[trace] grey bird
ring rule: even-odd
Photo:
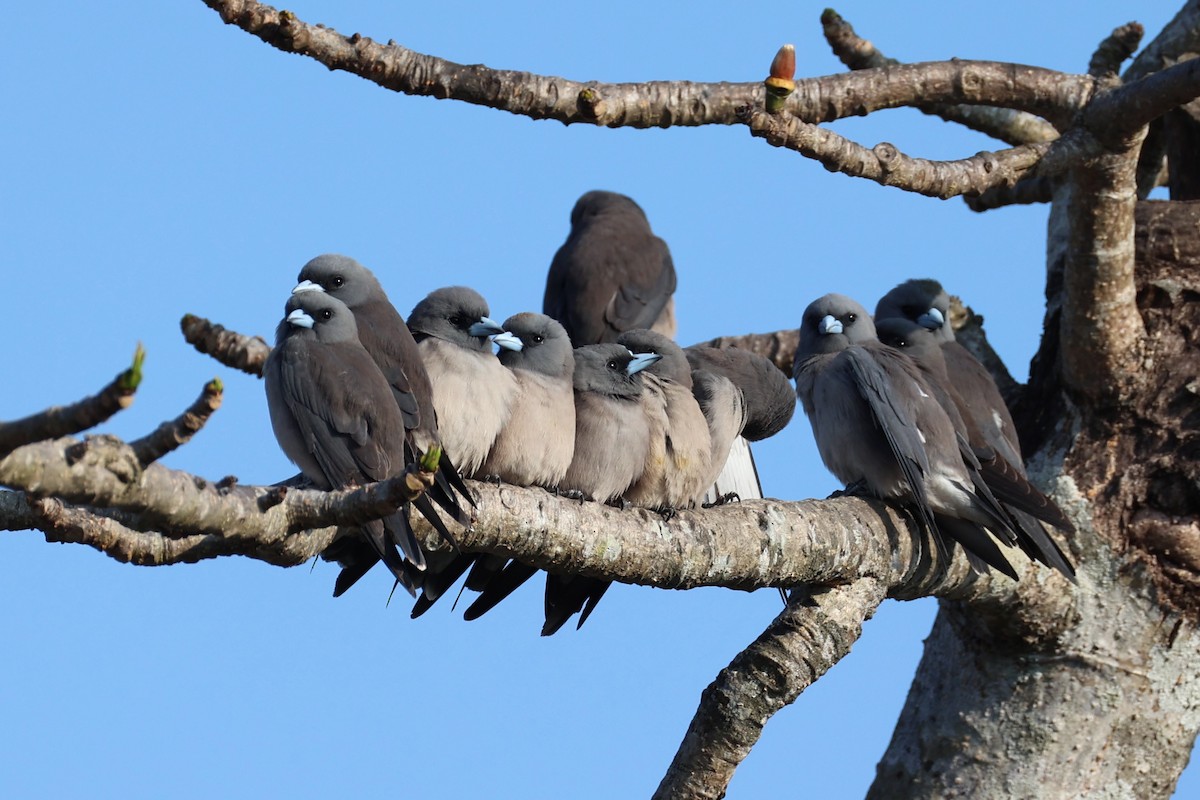
[[[1055,503],[1029,482],[1022,463],[1013,464],[991,447],[947,369],[942,345],[934,331],[908,319],[894,317],[875,320],[880,341],[905,353],[917,364],[938,401],[967,441],[980,464],[980,471],[988,487],[1007,510],[1017,536],[1017,543],[1030,557],[1058,570],[1071,580],[1075,581],[1075,571],[1069,560],[1039,522],[1043,520],[1068,532],[1074,532],[1074,526]]]
[[[672,337],[675,333],[673,294],[676,287],[676,273],[667,245],[652,232],[645,213],[637,203],[625,195],[605,191],[589,191],[580,197],[571,211],[569,235],[552,260],[547,279],[543,307],[543,312],[561,322],[575,346],[616,341],[617,336],[628,329],[650,328]]]
[[[599,502],[617,501],[643,473],[650,447],[650,428],[640,405],[643,384],[640,372],[660,359],[656,353],[633,355],[624,346],[614,343],[583,346],[575,350],[575,370],[573,378],[576,410],[576,434],[573,460],[560,486],[565,489],[573,489]],[[545,621],[541,635],[553,635],[577,612],[581,613],[576,627],[582,626],[610,585],[608,581],[583,576],[548,573],[545,596]]]
[[[644,473],[624,495],[631,504],[661,510],[669,514],[674,510],[694,507],[701,499],[706,488],[712,460],[712,444],[707,421],[692,391],[691,367],[682,349],[669,338],[651,330],[642,329],[622,333],[617,342],[635,354],[654,353],[662,358],[643,372],[642,407],[651,426],[650,452]]]
[[[503,323],[503,331],[491,338],[500,347],[499,362],[511,372],[517,386],[509,416],[482,465],[481,473],[515,485],[554,488],[563,480],[571,463],[575,446],[575,413],[573,378],[575,361],[570,339],[561,324],[545,314],[526,312],[512,316]]]
[[[533,485],[556,489],[564,478],[573,458],[575,447],[576,412],[573,386],[574,352],[566,332],[558,322],[543,314],[524,312],[511,317],[503,323],[504,332],[491,337],[500,348],[499,361],[514,374],[518,389],[509,418],[482,466],[481,473],[513,484],[525,486]],[[472,620],[487,612],[536,573],[536,568],[519,561],[508,561],[501,556],[481,555],[467,580],[467,587],[482,593],[465,611],[465,619]]]
[[[875,318],[879,320],[898,317],[913,321],[932,331],[943,350],[947,370],[974,420],[986,442],[1013,465],[1022,464],[1021,450],[1016,428],[1006,404],[989,372],[967,349],[957,342],[949,318],[949,296],[938,281],[930,279],[911,279],[893,288],[877,304]]]
[[[301,268],[293,295],[322,291],[342,301],[353,312],[360,341],[388,382],[394,399],[402,414],[406,435],[406,458],[410,461],[417,459],[432,446],[441,447],[442,453],[434,486],[413,504],[448,542],[454,540],[431,502],[435,502],[461,525],[470,524],[470,515],[464,511],[459,498],[474,502],[441,438],[434,408],[432,387],[414,338],[374,274],[354,259],[339,254],[325,254],[312,259]],[[334,596],[342,594],[375,564],[374,551],[363,547],[358,539],[352,537],[337,540],[322,557],[340,562],[343,568],[335,585]],[[425,582],[441,570],[433,569],[422,576]]]
[[[676,288],[676,272],[666,243],[653,234],[642,207],[625,195],[604,191],[590,191],[579,197],[571,213],[571,229],[567,239],[554,256],[547,278],[543,311],[562,322],[575,346],[615,341],[623,332],[646,328],[673,338],[676,331],[673,294]],[[748,444],[736,437],[723,451],[726,455],[713,475],[721,478],[712,491],[723,495],[730,492],[742,497],[762,497],[761,486]]]
[[[714,451],[706,485],[715,481],[732,443],[739,436],[751,441],[758,441],[774,435],[784,428],[792,418],[796,404],[795,395],[787,378],[770,360],[747,350],[696,345],[684,350],[691,368],[695,394],[709,425]]]
[[[358,339],[354,315],[340,300],[319,291],[292,295],[287,304],[284,319],[277,328],[276,344],[263,368],[271,425],[282,450],[317,488],[331,490],[383,480],[404,472],[406,433],[400,409],[393,400],[388,382]],[[413,572],[424,569],[426,563],[408,521],[407,508],[401,508],[390,516],[364,524],[360,530],[376,556],[383,561],[398,582],[414,594],[417,579]],[[405,557],[395,550],[398,544]]]
[[[829,294],[809,304],[803,315],[794,369],[797,393],[809,418],[822,459],[831,472],[849,486],[860,487],[873,496],[910,503],[936,543],[946,545],[945,535],[961,543],[974,569],[985,572],[986,564],[1016,579],[1016,575],[993,536],[1010,546],[1018,540],[1002,509],[984,482],[976,460],[912,359],[878,341],[873,321],[862,306],[843,295]]]
[[[489,336],[503,332],[503,328],[488,316],[489,310],[485,299],[469,287],[455,286],[435,290],[416,305],[409,317],[409,323],[432,383],[433,399],[443,441],[465,477],[476,476],[510,415],[518,391],[513,372],[504,368],[493,352]]]

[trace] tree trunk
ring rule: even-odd
[[[1064,414],[1021,414],[1027,426],[1054,419],[1052,430],[1023,430],[1023,440],[1039,443],[1029,467],[1035,482],[1062,471],[1052,492],[1080,529],[1070,542],[1079,570],[1079,586],[1068,609],[1048,604],[1059,576],[1036,570],[1023,580],[1023,606],[1007,612],[943,602],[905,706],[869,797],[1105,797],[1168,798],[1188,760],[1200,723],[1200,524],[1196,521],[1200,506],[1200,357],[1196,345],[1200,320],[1200,203],[1144,202],[1137,211],[1138,304],[1147,332],[1135,394],[1129,402],[1106,409],[1075,404],[1055,386],[1039,385],[1037,368],[1023,406],[1059,405]],[[1052,359],[1058,345],[1050,334],[1038,359]]]

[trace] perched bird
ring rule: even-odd
[[[650,447],[649,425],[640,404],[643,385],[641,371],[658,361],[661,356],[651,353],[635,355],[619,344],[598,344],[575,349],[574,387],[576,412],[575,453],[570,467],[560,484],[561,488],[577,491],[599,502],[617,501],[637,480],[644,470]],[[577,627],[584,623],[609,586],[611,582],[583,576],[548,573],[545,596],[545,621],[541,635],[552,635],[577,612],[581,612]]]
[[[565,331],[558,322],[543,314],[524,312],[511,317],[503,323],[504,332],[491,337],[500,348],[499,361],[513,373],[518,387],[510,416],[481,468],[481,473],[517,485],[536,485],[556,490],[570,466],[575,448],[576,413],[573,386],[574,352]],[[482,593],[465,611],[465,619],[472,620],[487,612],[536,573],[536,568],[519,561],[509,561],[501,556],[480,555],[468,579],[466,587]]]
[[[617,336],[628,329],[649,328],[673,337],[676,329],[673,298],[677,275],[666,243],[653,234],[643,209],[628,196],[606,191],[589,191],[580,197],[571,212],[571,232],[552,260],[547,280],[542,311],[562,323],[575,346],[616,341]]]
[[[705,481],[706,485],[715,481],[731,445],[739,436],[751,441],[758,441],[774,435],[784,428],[793,416],[796,404],[794,391],[785,375],[769,360],[747,350],[696,345],[684,350],[692,371],[694,392],[708,423],[713,444],[713,462]]]
[[[676,331],[673,294],[677,285],[675,269],[666,243],[653,234],[644,212],[635,201],[624,195],[603,191],[590,191],[579,197],[571,213],[571,229],[566,241],[556,252],[547,277],[543,311],[562,323],[575,346],[615,341],[623,332],[647,328],[673,338]],[[722,451],[726,454],[713,473],[713,495],[761,498],[763,493],[749,445],[737,437]]]
[[[414,339],[403,319],[391,303],[375,275],[356,260],[343,255],[325,254],[312,259],[301,268],[293,295],[322,291],[340,300],[353,312],[359,340],[388,382],[395,402],[402,414],[406,436],[406,459],[410,462],[417,459],[432,446],[439,446],[442,453],[434,486],[413,504],[447,541],[454,541],[431,501],[435,502],[461,525],[470,524],[470,515],[462,508],[461,497],[473,506],[474,502],[440,436],[430,380]],[[322,557],[337,561],[344,567],[335,584],[335,596],[342,594],[375,563],[374,552],[361,546],[357,538],[337,540]],[[425,573],[425,581],[438,570]]]
[[[1041,525],[1039,519],[1073,533],[1074,526],[1055,503],[1029,482],[1022,463],[1012,464],[990,445],[947,369],[943,349],[936,332],[908,319],[894,317],[875,320],[879,341],[905,353],[917,364],[939,403],[971,447],[980,464],[980,471],[989,488],[1007,510],[1017,536],[1017,543],[1030,557],[1058,570],[1074,581],[1074,568],[1062,551]]]
[[[1016,579],[1016,575],[993,536],[1010,545],[1017,541],[1006,515],[981,477],[978,463],[913,361],[902,353],[879,342],[873,322],[863,307],[846,296],[830,294],[813,301],[803,315],[794,369],[797,393],[809,418],[823,462],[843,483],[860,486],[875,497],[910,502],[936,542],[946,535],[962,544],[974,568],[983,571],[986,564]]]
[[[974,420],[985,440],[1014,466],[1023,463],[1017,430],[1007,406],[990,373],[966,348],[956,341],[953,329],[949,322],[949,296],[938,281],[930,279],[911,279],[893,288],[877,304],[875,318],[879,320],[898,317],[913,321],[932,331],[943,350],[947,371],[970,412],[966,415]]]
[[[318,488],[328,490],[369,483],[402,474],[406,465],[404,421],[387,381],[358,339],[354,315],[340,300],[319,291],[292,295],[276,333],[276,343],[263,369],[269,411],[275,436],[284,452]],[[415,594],[417,579],[414,573],[425,568],[425,560],[408,521],[407,508],[401,508],[386,518],[365,523],[360,530],[376,557],[382,560],[399,583]],[[405,554],[402,558],[396,550],[397,544]]]
[[[625,332],[618,337],[618,342],[634,354],[651,353],[660,355],[661,359],[643,372],[642,407],[651,426],[650,452],[644,473],[624,495],[631,504],[669,512],[694,507],[701,499],[707,487],[713,453],[708,423],[693,394],[691,368],[683,350],[669,338],[653,331],[643,329]]]
[[[508,419],[483,463],[480,473],[517,485],[556,488],[570,467],[575,446],[574,352],[566,332],[558,322],[543,314],[527,312],[512,316],[503,323],[503,332],[493,336],[493,342],[501,348],[498,354],[499,362],[511,372],[517,386]]]
[[[653,353],[634,355],[623,346],[614,343],[576,347],[573,381],[576,416],[575,448],[572,461],[560,484],[560,488],[577,491],[598,502],[618,501],[644,471],[649,448],[649,427],[639,401],[643,391],[642,371],[662,357]]]
[[[416,305],[409,317],[409,325],[432,383],[433,399],[444,444],[465,476],[476,476],[510,415],[518,391],[513,372],[505,368],[493,353],[489,336],[503,332],[503,328],[490,318],[487,303],[478,293],[467,287],[455,286],[435,290]]]

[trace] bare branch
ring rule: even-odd
[[[885,596],[885,587],[878,581],[868,578],[849,584],[821,589],[801,598],[798,589],[785,609],[751,645],[734,659],[702,694],[700,706],[672,763],[654,795],[656,800],[723,797],[734,772],[757,742],[766,722],[779,710],[795,701],[800,694],[846,655],[861,634],[863,622],[871,617]]]
[[[969,209],[978,212],[982,212],[1006,206],[1015,205],[1049,203],[1052,199],[1058,176],[1036,176],[1023,178],[1011,186],[1005,185],[992,187],[978,195],[963,197]]]
[[[759,110],[748,110],[746,122],[754,136],[766,139],[773,146],[789,148],[819,161],[828,169],[932,197],[945,198],[984,191],[991,187],[1012,184],[1035,167],[1052,145],[1048,143],[1028,144],[996,153],[983,152],[969,158],[952,161],[935,161],[909,157],[889,143],[882,143],[868,149],[829,130],[803,121],[786,113],[772,114]]]
[[[308,56],[334,70],[348,71],[393,91],[473,103],[532,118],[618,127],[648,128],[738,123],[736,109],[744,104],[762,105],[765,92],[761,83],[700,83],[684,81],[651,81],[640,83],[583,82],[477,65],[463,65],[413,51],[391,42],[385,46],[357,34],[346,38],[331,28],[305,23],[294,15],[251,0],[204,0],[226,20],[279,49]],[[907,65],[799,81],[787,107],[794,115],[813,123],[865,114],[878,109],[941,102],[991,105],[1019,109],[1054,119],[1070,120],[1091,94],[1092,79],[1029,66],[986,62],[961,61]]]
[[[1101,42],[1089,63],[1088,73],[1094,77],[1104,79],[1115,78],[1122,64],[1136,52],[1144,33],[1144,28],[1139,22],[1130,22],[1117,28]]]
[[[477,524],[457,534],[461,549],[517,557],[537,567],[665,588],[713,586],[742,589],[846,582],[867,574],[880,578],[897,598],[936,595],[962,599],[1011,593],[1014,585],[1006,577],[974,576],[962,555],[947,563],[941,551],[931,553],[926,539],[909,517],[880,502],[853,498],[795,503],[755,501],[702,511],[683,511],[667,522],[657,513],[564,499],[539,489],[478,484]],[[53,496],[68,503],[90,506],[89,514],[112,517],[126,529],[156,530],[170,538],[215,537],[189,540],[189,547],[174,550],[153,538],[135,537],[112,545],[121,558],[160,565],[163,558],[197,559],[237,554],[282,566],[298,565],[325,549],[337,533],[333,527],[301,530],[311,525],[351,524],[388,514],[433,479],[430,473],[412,473],[358,489],[330,493],[273,487],[220,487],[194,476],[153,464],[142,468],[129,447],[111,437],[94,437],[84,444],[65,439],[25,446],[0,462],[0,483],[21,488],[34,496]],[[121,529],[101,522],[102,530],[87,543],[120,539]],[[437,535],[425,521],[413,518],[414,525],[427,541],[437,542]],[[44,508],[61,535],[67,523],[53,516],[58,509]],[[1016,564],[1027,564],[1016,551],[1009,558]]]
[[[64,436],[94,427],[132,404],[134,396],[142,377],[142,367],[145,353],[140,343],[136,349],[131,367],[119,374],[97,394],[66,407],[54,407],[22,419],[11,422],[0,422],[0,457],[24,445],[42,440]]]
[[[964,126],[1013,145],[1052,141],[1059,135],[1054,126],[1039,117],[1020,111],[995,107],[942,104],[916,104],[921,111]],[[851,25],[832,9],[825,9],[821,17],[824,34],[835,55],[851,70],[879,68],[897,65],[902,62],[884,55],[871,42],[858,36]]]
[[[261,337],[244,335],[229,330],[204,318],[188,314],[181,319],[181,327],[185,340],[201,353],[211,356],[224,365],[257,377],[261,377],[263,367],[271,348]]]
[[[1084,109],[1083,125],[1107,147],[1114,150],[1128,146],[1130,139],[1137,137],[1139,142],[1145,134],[1141,129],[1170,110],[1184,105],[1200,95],[1200,59],[1194,58],[1166,68],[1148,76],[1099,94]]]
[[[703,344],[714,347],[733,347],[752,351],[770,360],[790,378],[792,375],[795,352],[798,346],[798,329],[788,329],[769,333],[717,337]]]
[[[337,532],[331,525],[358,523],[390,514],[403,502],[416,498],[433,479],[432,473],[420,471],[415,465],[402,475],[366,487],[335,492],[213,484],[195,476],[153,464],[143,467],[132,449],[112,436],[95,436],[82,443],[66,438],[21,447],[0,462],[0,484],[22,489],[33,496],[52,496],[70,503],[96,507],[105,516],[110,508],[128,512],[118,520],[125,528],[134,525],[141,531],[156,530],[172,538],[212,535],[223,541],[203,541],[204,548],[185,552],[189,560],[239,554],[285,567],[300,564],[326,548]],[[172,556],[148,539],[121,543],[121,552],[140,563],[167,564],[153,559]],[[150,550],[139,549],[149,542],[155,546]]]
[[[1134,223],[1134,212],[1137,201],[1136,175],[1139,138],[1122,152],[1099,157],[1090,165],[1070,172],[1069,234],[1064,268],[1063,305],[1060,329],[1063,378],[1068,387],[1099,403],[1122,399],[1128,389],[1129,380],[1141,370],[1137,357],[1145,331],[1136,303]]]
[[[145,466],[157,460],[186,443],[202,428],[209,418],[221,405],[223,394],[223,383],[215,378],[206,384],[199,398],[182,414],[173,420],[162,423],[153,433],[129,443],[141,465]]]

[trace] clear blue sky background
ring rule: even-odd
[[[179,336],[178,319],[190,311],[244,332],[271,335],[300,265],[319,252],[347,252],[374,269],[403,313],[436,286],[465,282],[486,294],[497,318],[540,306],[544,275],[577,195],[596,187],[633,195],[675,254],[681,341],[795,326],[806,303],[829,290],[852,294],[867,304],[906,277],[936,276],[986,316],[992,342],[1022,379],[1041,332],[1044,206],[973,215],[960,201],[939,202],[838,175],[733,128],[630,131],[538,122],[476,107],[396,94],[272,48],[221,21],[199,2],[19,3],[6,10],[0,240],[3,244],[5,372],[0,418],[12,418],[93,392],[126,365],[138,340],[147,346],[146,378],[135,405],[104,428],[133,438],[179,412],[214,374],[227,382],[226,404],[194,442],[165,463],[213,479],[271,482],[294,473],[271,437],[261,383],[196,354]],[[705,685],[780,609],[777,594],[614,588],[584,629],[540,639],[540,581],[472,625],[442,606],[411,622],[406,601],[384,606],[391,581],[374,572],[342,600],[331,599],[334,566],[284,570],[237,558],[154,570],[122,565],[81,546],[50,546],[28,531],[0,536],[0,793],[7,797],[640,797],[651,793],[676,748]],[[841,72],[819,33],[820,3],[421,3],[302,1],[288,6],[303,18],[464,62],[606,81],[657,79],[760,80],[780,43],[796,43],[799,76]],[[936,604],[887,602],[844,663],[775,718],[733,781],[729,796],[860,797],[889,738]],[[859,1],[836,8],[890,55],[912,61],[962,57],[1013,61],[1078,72],[1110,29],[1135,17],[1153,34],[1175,12],[1176,2],[1096,2],[1082,14],[1048,2],[896,4]],[[894,111],[834,126],[868,145],[887,139],[915,156],[956,158],[1001,145],[914,112]],[[784,498],[824,497],[837,486],[818,461],[806,420],[802,417],[756,452],[768,494]],[[1180,785],[1179,797],[1200,797],[1195,768]]]

